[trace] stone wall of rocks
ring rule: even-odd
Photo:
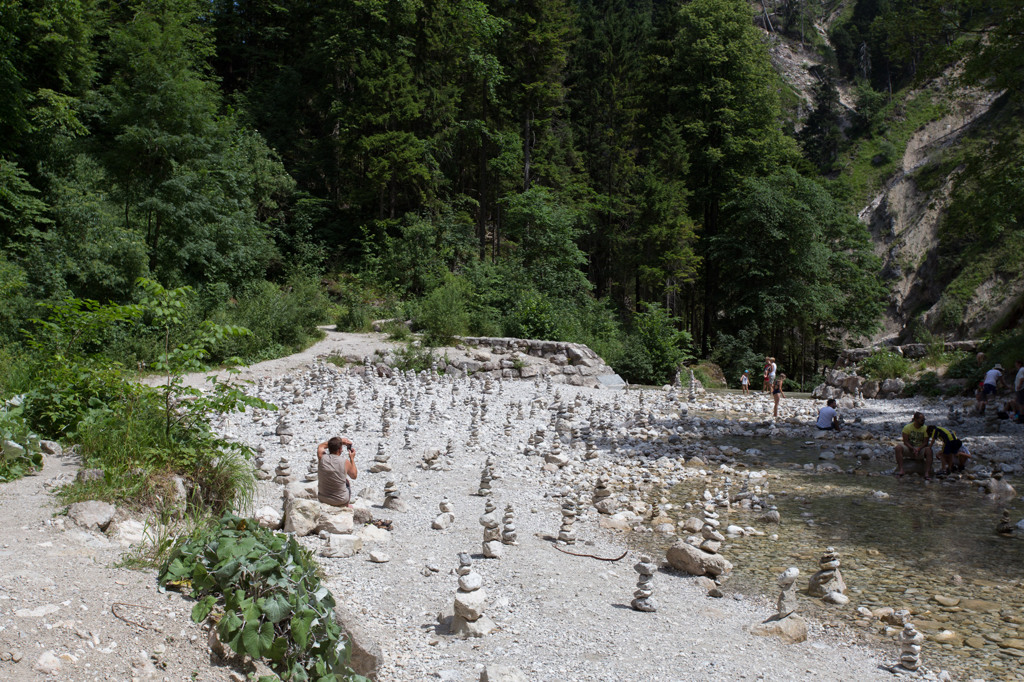
[[[596,386],[604,384],[597,377],[616,375],[593,350],[583,344],[552,341],[503,337],[462,337],[460,346],[466,349],[468,357],[464,359],[452,359],[445,369],[446,373],[480,375],[484,378],[530,378],[550,376],[553,381],[578,386]]]
[[[881,382],[867,379],[857,375],[857,364],[873,354],[882,351],[888,351],[910,359],[917,359],[927,356],[929,349],[928,344],[917,344],[866,347],[841,351],[834,368],[825,372],[825,383],[818,385],[811,394],[813,398],[826,400],[830,398],[840,400],[845,397],[859,397],[871,399],[893,399],[901,396],[905,387],[905,382],[901,379],[888,379]],[[944,343],[944,352],[966,351],[971,353],[976,352],[982,342],[977,339]]]
[[[462,337],[456,346],[437,350],[435,354],[439,360],[437,370],[451,376],[460,377],[469,375],[483,379],[533,379],[537,377],[550,377],[552,382],[569,384],[574,386],[619,388],[625,384],[602,359],[585,344],[504,337]],[[391,375],[394,355],[388,354],[380,358],[373,358],[372,365],[379,375]],[[352,371],[360,373],[366,371],[363,358],[345,357],[352,365]]]
[[[887,351],[903,356],[909,359],[917,359],[927,356],[929,349],[929,345],[916,343],[914,344],[892,345],[883,345],[864,348],[842,350],[835,365],[835,369],[843,369],[857,364],[876,352]],[[973,353],[977,351],[983,341],[977,340],[963,340],[965,341],[944,342],[944,352],[964,351]]]
[[[847,373],[837,369],[831,369],[825,371],[825,383],[818,385],[811,394],[813,398],[826,400],[830,398],[838,400],[848,396],[855,397],[882,399],[891,399],[901,396],[906,383],[901,379],[888,379],[883,381],[869,380],[854,373]]]

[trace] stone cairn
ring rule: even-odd
[[[704,523],[701,530],[702,541],[698,547],[703,551],[712,554],[718,554],[725,537],[718,530],[720,523],[718,519],[718,514],[712,511],[705,509],[704,514]]]
[[[574,545],[576,542],[576,536],[573,528],[577,514],[577,506],[575,500],[568,496],[563,499],[561,506],[562,521],[557,538],[559,542],[568,545]]]
[[[422,459],[421,468],[427,470],[441,470],[442,466],[440,460],[441,450],[438,448],[431,448],[424,452]]]
[[[444,497],[439,504],[439,509],[441,513],[436,517],[432,523],[431,527],[436,530],[445,530],[453,524],[455,519],[452,506],[448,497]]]
[[[483,528],[483,538],[482,551],[484,556],[488,558],[500,558],[502,551],[501,533],[499,527],[499,521],[497,515],[495,514],[496,508],[492,500],[488,498],[485,505],[484,514],[479,518],[479,522]]]
[[[481,472],[480,484],[477,493],[478,496],[487,497],[491,495],[491,484],[493,480],[493,474],[489,462],[485,462]]]
[[[493,631],[496,627],[493,621],[483,613],[486,602],[486,592],[482,588],[482,577],[472,569],[472,562],[469,553],[461,553],[458,555],[460,566],[455,570],[459,577],[458,588],[454,603],[454,614],[450,630],[452,634],[468,637],[480,637]]]
[[[314,455],[311,460],[307,469],[304,479],[307,482],[318,481],[318,476],[319,462],[318,458]]]
[[[654,573],[657,567],[652,561],[651,557],[646,555],[642,555],[639,562],[634,565],[634,569],[639,575],[634,594],[634,598],[631,602],[631,607],[635,610],[643,612],[655,612],[657,608],[655,603],[651,597],[653,593],[652,585]]]
[[[781,589],[777,604],[777,618],[780,620],[789,616],[798,610],[797,592],[796,581],[799,576],[799,569],[795,567],[790,567],[781,573],[778,578],[778,583]]]
[[[405,502],[400,499],[400,494],[394,481],[387,481],[384,491],[385,495],[385,499],[382,506],[386,509],[398,512],[407,512],[407,506]]]
[[[825,598],[833,603],[842,604],[849,600],[845,595],[847,587],[839,570],[840,564],[839,556],[834,547],[828,547],[818,562],[820,570],[811,576],[808,587],[808,594],[815,597]]]
[[[374,457],[374,462],[370,467],[368,472],[372,473],[391,472],[392,468],[389,462],[390,456],[385,449],[384,443],[380,442],[378,445],[377,451]]]
[[[275,472],[274,482],[283,485],[285,485],[291,482],[291,471],[289,461],[285,458],[281,458]]]
[[[454,461],[455,449],[453,441],[450,437],[446,446],[444,455],[445,459],[445,466],[449,471],[454,465]]]
[[[997,525],[996,532],[1000,534],[1007,535],[1013,534],[1016,528],[1016,526],[1011,522],[1010,515],[1010,511],[1007,509],[1003,509],[1001,519]]]
[[[924,635],[917,631],[912,623],[907,622],[900,634],[899,639],[901,649],[900,656],[900,666],[911,671],[917,671],[921,664],[920,656]]]
[[[293,437],[293,433],[290,425],[286,420],[284,416],[282,416],[277,425],[275,432],[279,437],[279,441],[282,445],[286,445],[290,443]]]
[[[599,476],[596,482],[594,490],[592,494],[592,502],[599,513],[606,514],[614,513],[615,505],[614,499],[611,498],[611,491],[607,485],[607,479],[603,476]]]
[[[503,525],[501,539],[502,544],[509,545],[517,545],[517,535],[514,523],[514,516],[513,509],[511,504],[507,504],[504,513],[502,520]]]

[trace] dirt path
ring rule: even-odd
[[[66,516],[54,516],[64,510],[48,489],[51,484],[70,481],[79,467],[70,457],[47,456],[41,473],[0,485],[0,541],[0,680],[219,680],[230,679],[233,670],[211,660],[206,645],[207,633],[190,621],[191,604],[175,592],[160,594],[154,570],[140,571],[114,567],[125,550],[120,540],[80,528]],[[141,533],[141,525],[122,522],[121,538],[127,543],[129,535]]]
[[[401,343],[387,341],[387,333],[348,333],[333,331],[333,325],[319,328],[325,333],[325,338],[299,353],[254,364],[241,368],[236,374],[223,370],[206,373],[193,373],[185,376],[185,385],[202,388],[207,384],[206,377],[215,375],[219,382],[231,377],[235,380],[249,381],[280,376],[292,370],[304,367],[319,357],[327,355],[335,355],[360,359],[366,356],[372,356],[376,350],[395,349],[402,347]],[[163,376],[153,375],[143,379],[143,384],[156,385],[163,383]]]

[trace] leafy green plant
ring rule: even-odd
[[[907,376],[911,370],[911,362],[901,355],[890,351],[879,351],[869,356],[860,363],[860,368],[864,376],[877,380],[900,378]]]
[[[15,480],[42,467],[42,457],[39,447],[39,439],[27,426],[19,408],[0,410],[0,483]]]
[[[310,680],[333,682],[365,680],[346,667],[348,653],[340,628],[333,620],[334,598],[318,577],[318,568],[310,552],[299,545],[294,538],[262,529],[255,520],[225,515],[218,526],[180,545],[167,560],[159,572],[159,584],[183,588],[196,600],[191,616],[196,623],[212,615],[221,640],[237,653],[267,660],[282,679],[295,682]]]
[[[939,382],[937,374],[932,371],[923,373],[916,381],[910,383],[905,389],[905,394],[910,395],[920,395],[932,397],[943,395],[943,391],[939,386]]]
[[[403,348],[396,351],[393,367],[398,370],[419,372],[429,370],[432,365],[436,360],[433,350],[429,347],[412,344],[409,344]]]
[[[704,388],[709,388],[714,384],[711,378],[705,370],[699,367],[696,367],[692,369],[694,377]],[[684,378],[684,386],[686,381]]]
[[[615,369],[626,379],[632,382],[653,385],[661,385],[670,382],[680,364],[690,357],[688,351],[691,340],[690,334],[677,328],[679,320],[673,317],[661,305],[644,303],[641,311],[635,314],[633,331],[628,337],[622,359]]]
[[[388,335],[386,339],[394,341],[407,341],[412,335],[411,331],[407,325],[402,320],[391,320],[383,324],[382,331]]]
[[[435,289],[426,296],[420,305],[416,321],[425,333],[425,339],[430,345],[439,346],[450,344],[456,336],[464,335],[469,329],[469,314],[467,306],[468,286],[465,281],[453,275],[447,275],[443,285]]]

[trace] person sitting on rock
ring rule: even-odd
[[[953,431],[939,426],[930,425],[926,427],[926,432],[929,439],[929,447],[934,448],[936,440],[942,441],[943,447],[940,456],[943,468],[939,475],[949,475],[955,471],[962,472],[971,453]],[[956,456],[957,462],[954,467],[953,460]]]
[[[354,461],[355,453],[352,441],[343,437],[332,437],[329,441],[319,444],[317,448],[318,468],[318,499],[321,503],[341,507],[349,506],[351,495],[350,479],[355,480],[359,474]],[[347,458],[342,456],[342,448],[347,446],[348,452]]]
[[[925,467],[923,477],[927,480],[931,480],[933,452],[928,443],[928,434],[925,424],[925,418],[923,414],[915,411],[911,422],[902,429],[902,443],[895,446],[896,469],[895,474],[898,478],[904,475],[903,461],[905,457],[917,460],[924,460]]]
[[[840,423],[837,410],[837,404],[835,400],[831,398],[826,401],[826,406],[822,407],[817,418],[816,425],[819,430],[840,430]]]

